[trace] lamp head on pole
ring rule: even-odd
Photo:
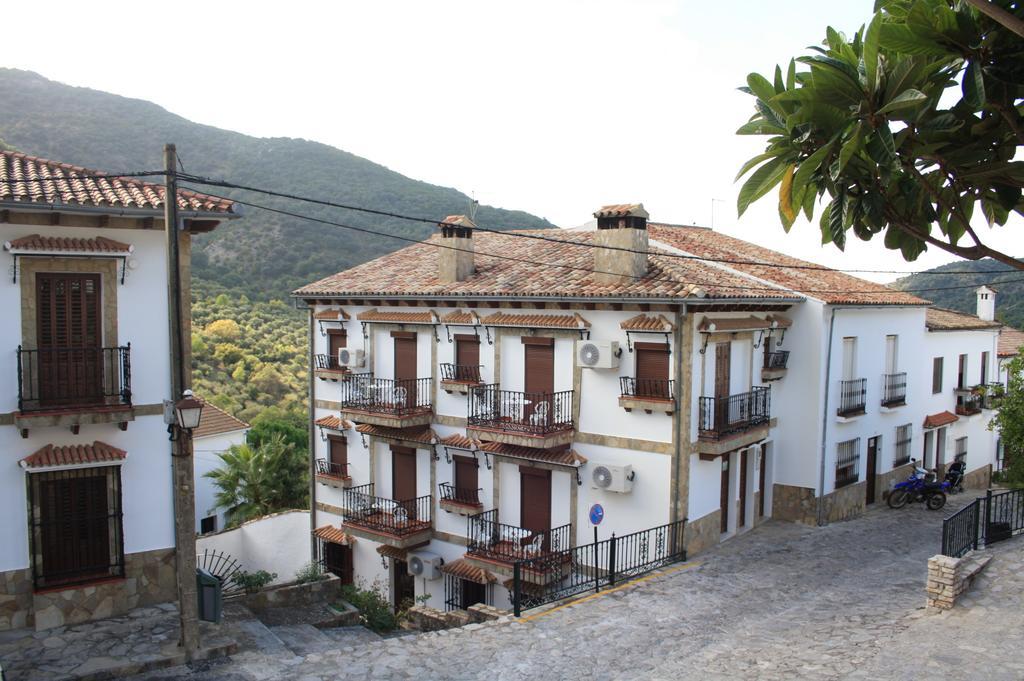
[[[194,397],[191,390],[185,390],[181,399],[175,405],[175,410],[177,425],[182,429],[189,432],[198,427],[201,419],[201,414],[204,406],[202,402]]]

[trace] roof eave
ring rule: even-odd
[[[620,296],[528,296],[514,295],[496,296],[453,294],[437,294],[401,295],[382,293],[315,293],[298,290],[291,293],[291,297],[298,300],[333,300],[338,299],[395,300],[449,301],[456,299],[471,302],[521,302],[614,303],[637,304],[680,304],[685,303],[705,305],[714,304],[780,304],[791,305],[806,301],[804,297],[791,298],[767,297],[745,298],[682,297]]]
[[[21,212],[60,213],[90,215],[103,215],[119,217],[163,217],[164,213],[163,209],[127,208],[112,206],[108,207],[61,204],[47,204],[35,202],[28,203],[17,201],[0,201],[0,210],[8,210]],[[234,219],[242,217],[241,213],[234,209],[230,212],[198,211],[186,211],[178,209],[179,218],[190,219],[219,220]]]

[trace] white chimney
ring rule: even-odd
[[[476,225],[467,215],[449,215],[439,225],[442,235],[440,242],[444,247],[439,249],[439,262],[438,277],[441,282],[448,283],[463,281],[473,275],[475,270],[474,259],[474,243],[472,239],[472,233]]]
[[[642,204],[619,204],[605,206],[594,213],[597,223],[596,244],[611,248],[596,248],[594,261],[595,269],[604,274],[595,274],[595,280],[603,284],[628,283],[645,276],[648,271],[648,243],[647,220],[649,216]]]
[[[976,290],[977,298],[977,316],[982,319],[988,321],[994,321],[995,317],[995,308],[996,290],[990,287],[983,285]]]

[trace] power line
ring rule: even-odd
[[[28,178],[9,178],[0,180],[0,184],[19,184],[40,182],[65,181],[93,179],[97,179],[114,180],[124,178],[130,178],[164,176],[166,173],[162,171],[140,171],[121,173],[107,173],[79,174],[72,171],[66,171],[73,174],[62,176],[55,176]]]

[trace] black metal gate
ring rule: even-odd
[[[986,496],[978,498],[953,515],[946,518],[943,523],[942,542],[942,554],[951,557],[960,557],[970,551],[1008,539],[1024,530],[1024,490],[1012,490],[995,494],[989,489]]]

